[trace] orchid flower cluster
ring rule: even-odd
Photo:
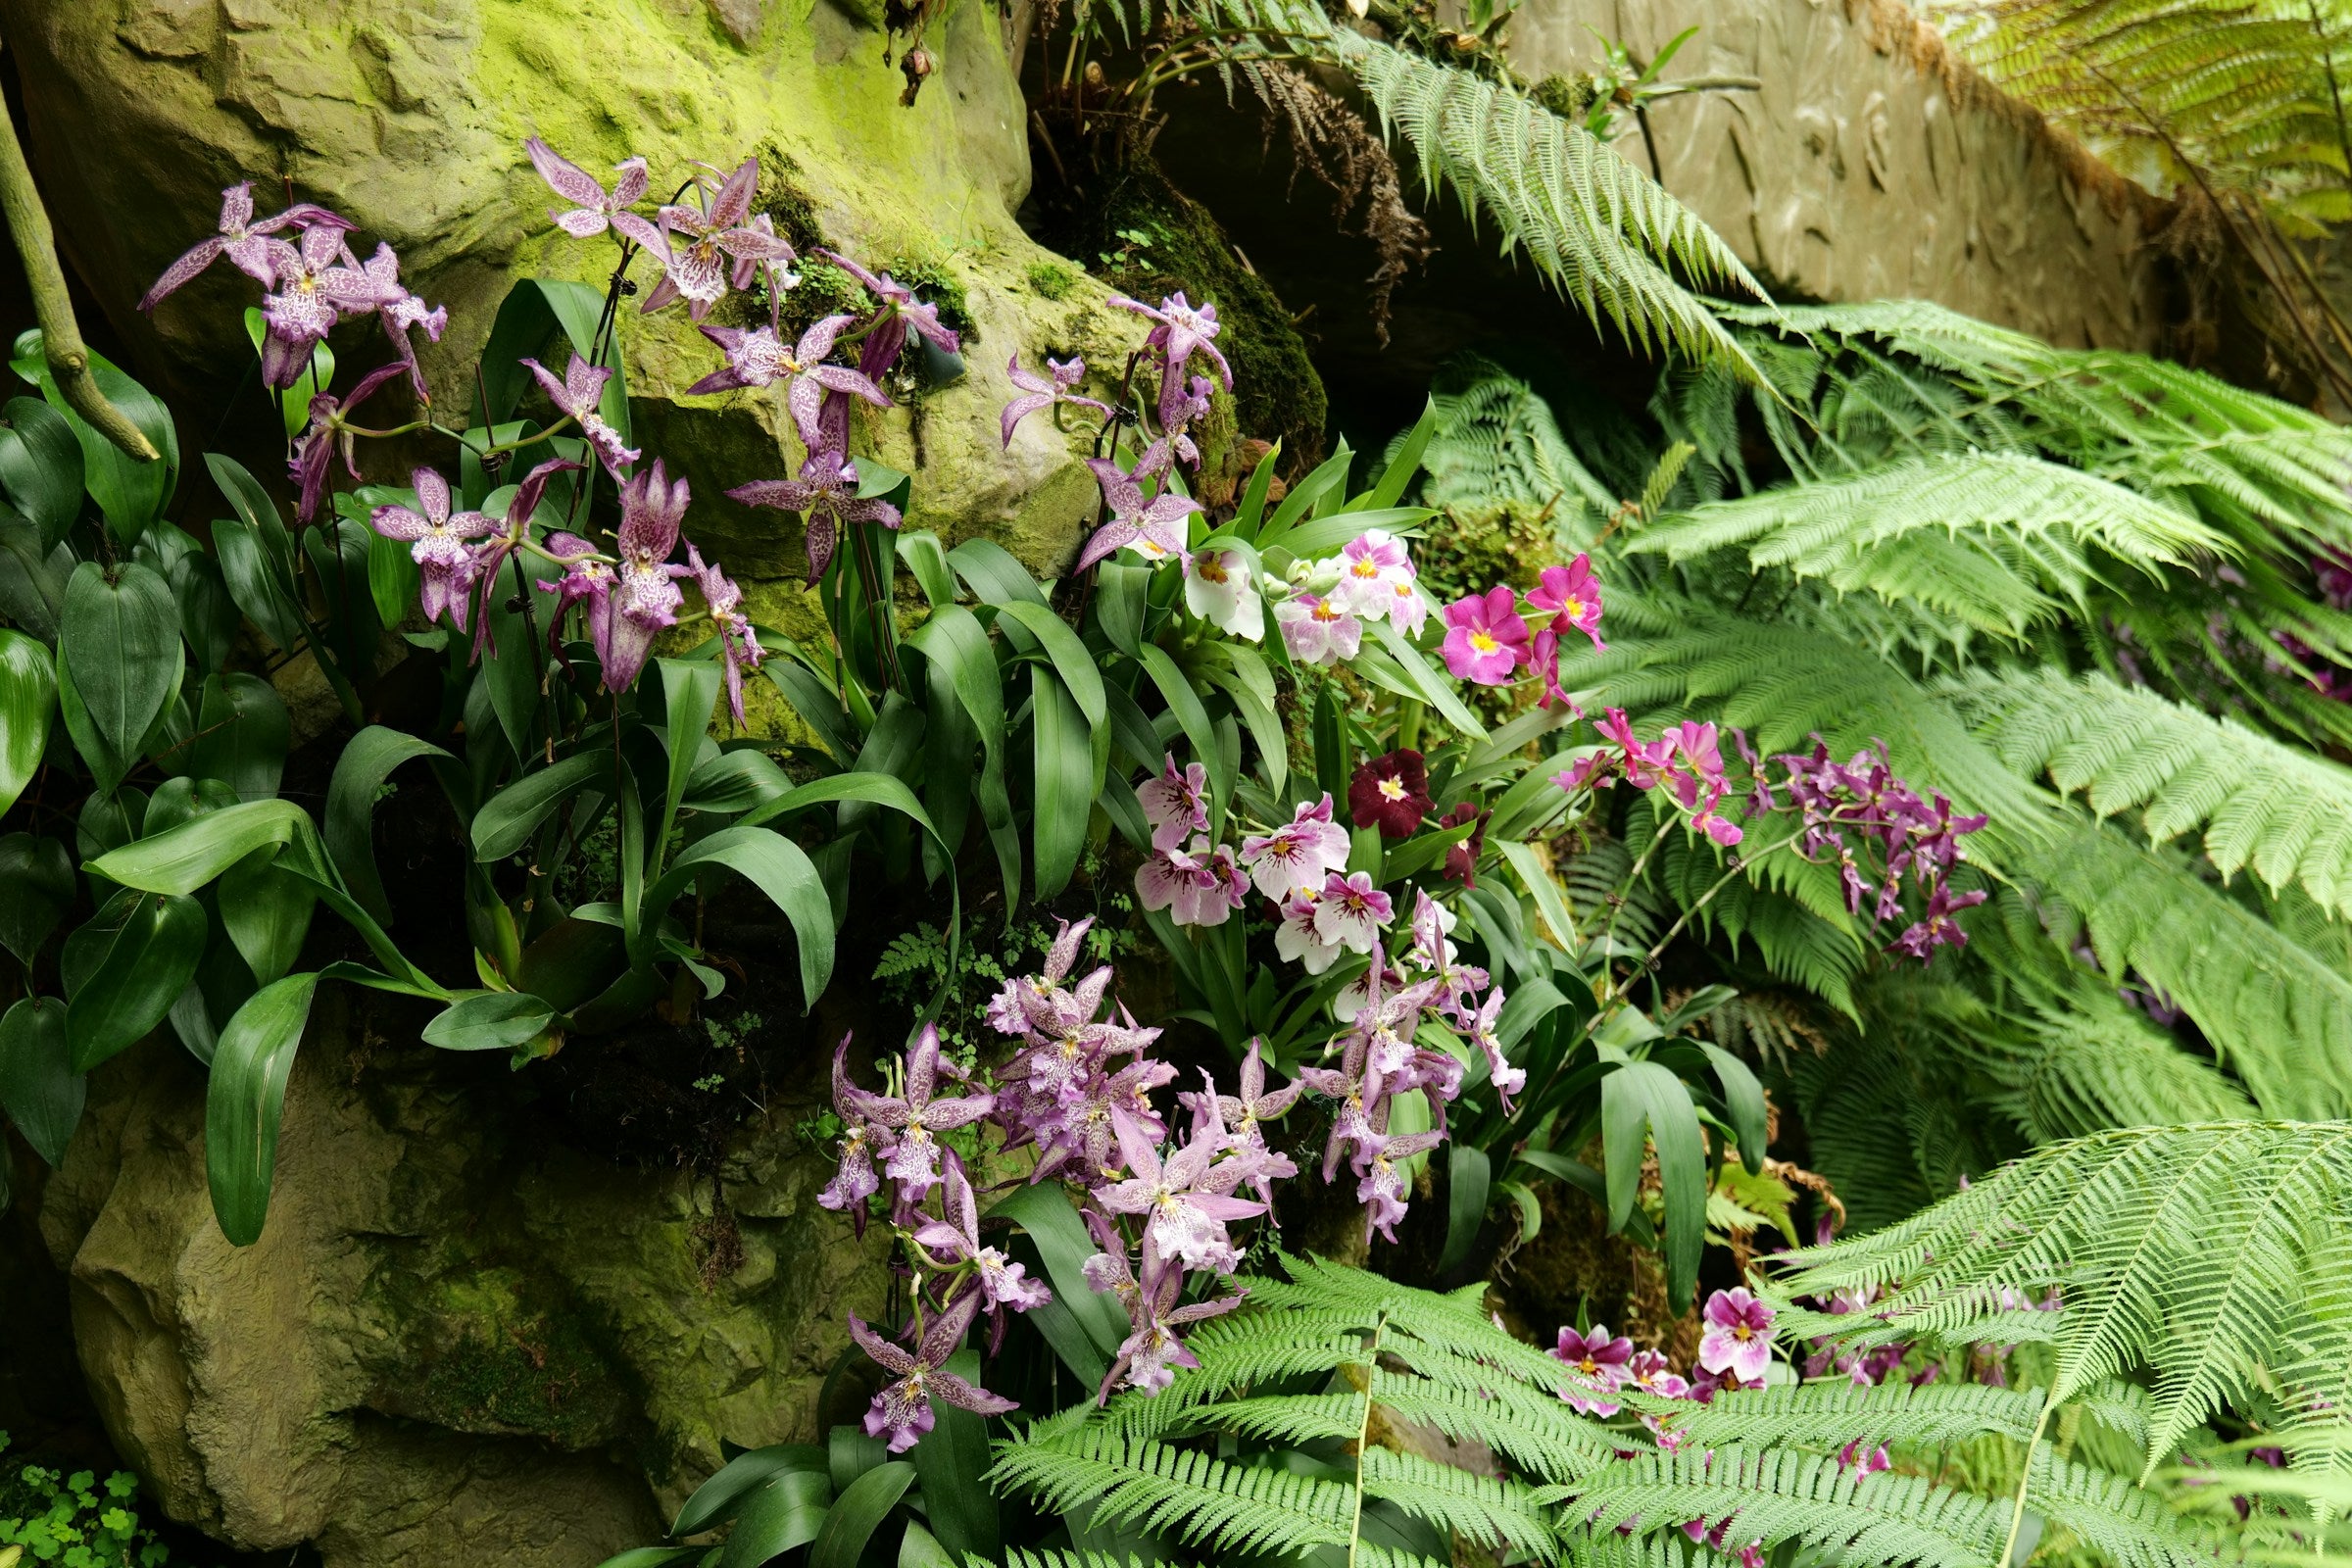
[[[1874,922],[1885,923],[1904,913],[1906,882],[1924,896],[1916,916],[1886,949],[1927,962],[1938,947],[1964,947],[1968,937],[1955,918],[1960,911],[1985,901],[1984,891],[1952,892],[1950,874],[1967,857],[1960,839],[1986,826],[1986,814],[1956,814],[1951,802],[1938,791],[1925,798],[1893,772],[1878,744],[1839,764],[1817,736],[1810,754],[1777,756],[1786,775],[1784,785],[1803,823],[1799,853],[1816,861],[1836,858],[1850,913],[1870,906]],[[1747,812],[1752,817],[1779,805],[1772,786],[1742,733],[1733,733],[1754,778]],[[1876,885],[1865,876],[1849,836],[1878,849],[1881,871]]]
[[[1354,658],[1360,649],[1366,623],[1386,620],[1406,638],[1416,635],[1428,619],[1431,605],[1419,586],[1417,569],[1403,541],[1382,529],[1366,529],[1332,558],[1296,564],[1287,582],[1269,585],[1277,592],[1288,592],[1276,606],[1275,616],[1290,656],[1300,664],[1331,666]]]
[[[1587,555],[1579,554],[1571,563],[1544,567],[1536,587],[1523,597],[1501,584],[1447,606],[1443,612],[1446,630],[1441,653],[1447,668],[1456,678],[1492,688],[1512,685],[1521,669],[1532,667],[1541,680],[1540,707],[1575,706],[1559,682],[1559,651],[1564,631],[1587,634],[1596,651],[1606,651],[1599,629],[1602,608],[1599,587]]]
[[[836,1172],[818,1200],[859,1226],[887,1184],[889,1221],[920,1282],[908,1330],[912,1350],[853,1320],[857,1340],[894,1378],[867,1413],[866,1430],[901,1450],[931,1426],[930,1397],[988,1412],[1009,1407],[939,1372],[983,1310],[1000,1336],[1007,1313],[1033,1309],[1051,1293],[982,1240],[974,1186],[961,1157],[941,1135],[986,1122],[1000,1132],[998,1154],[1034,1150],[1027,1181],[1066,1184],[1100,1251],[1085,1263],[1085,1278],[1124,1307],[1132,1328],[1100,1391],[1165,1389],[1177,1368],[1198,1364],[1183,1343],[1186,1327],[1238,1306],[1244,1293],[1230,1286],[1243,1254],[1228,1226],[1271,1212],[1274,1182],[1299,1174],[1294,1159],[1269,1146],[1265,1130],[1309,1092],[1334,1102],[1337,1114],[1322,1165],[1327,1182],[1348,1157],[1372,1229],[1390,1238],[1406,1209],[1405,1162],[1444,1141],[1444,1108],[1461,1090],[1461,1061],[1415,1040],[1424,1017],[1446,1018],[1487,1053],[1492,1082],[1506,1096],[1524,1085],[1493,1038],[1501,999],[1481,971],[1459,963],[1446,936],[1446,911],[1423,896],[1401,973],[1379,960],[1348,1012],[1349,1031],[1328,1049],[1339,1065],[1300,1067],[1294,1082],[1271,1087],[1261,1045],[1252,1041],[1229,1094],[1204,1072],[1202,1088],[1174,1096],[1190,1122],[1180,1132],[1152,1095],[1176,1082],[1175,1068],[1147,1054],[1160,1031],[1140,1026],[1123,1006],[1104,1017],[1113,973],[1107,965],[1075,975],[1092,921],[1062,922],[1038,973],[1009,979],[986,1008],[991,1028],[1014,1042],[1012,1056],[983,1086],[941,1054],[936,1031],[926,1027],[884,1094],[861,1089],[848,1077],[846,1039],[835,1059],[834,1106],[844,1126]],[[1433,1131],[1389,1133],[1396,1096],[1422,1089],[1439,1123]]]
[[[1639,738],[1623,709],[1611,708],[1592,725],[1616,750],[1597,750],[1552,777],[1553,784],[1570,793],[1586,787],[1610,788],[1620,781],[1644,792],[1663,785],[1690,815],[1690,826],[1723,847],[1738,846],[1744,837],[1742,827],[1717,813],[1729,788],[1715,724],[1685,721],[1646,743]]]

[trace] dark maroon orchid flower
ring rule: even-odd
[[[1385,838],[1403,838],[1415,833],[1434,804],[1429,793],[1425,760],[1418,751],[1400,749],[1358,764],[1351,778],[1348,797],[1351,815],[1356,827],[1378,827]]]

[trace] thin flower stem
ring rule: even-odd
[[[1650,859],[1680,818],[1669,810],[1652,840],[1631,866],[1620,889],[1616,903],[1612,906],[1600,936],[1604,948],[1611,937],[1627,896],[1639,880]],[[1615,990],[1613,980],[1607,980],[1607,955],[1603,952],[1604,981],[1611,991]]]
[[[1753,859],[1740,858],[1695,902],[1686,910],[1647,953],[1639,967],[1645,970],[1655,961],[1663,951],[1717,895],[1734,879],[1766,857],[1792,846],[1802,838],[1806,830],[1801,828],[1797,832],[1771,846]]]
[[[334,426],[341,433],[368,439],[390,439],[409,434],[421,429],[437,428],[429,418],[419,418],[405,424],[386,429],[374,429],[343,423]]]
[[[1356,1568],[1360,1541],[1365,1478],[1364,1463],[1374,1402],[1372,1394],[1373,1378],[1388,1317],[1384,1310],[1376,1321],[1364,1369],[1365,1382],[1362,1396],[1363,1402],[1355,1447],[1356,1460],[1348,1557],[1348,1568]]]

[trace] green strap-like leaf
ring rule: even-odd
[[[901,1460],[887,1462],[863,1474],[846,1488],[835,1501],[811,1548],[808,1568],[855,1568],[877,1529],[916,1479],[913,1465]]]
[[[640,964],[652,961],[655,946],[650,927],[696,876],[716,870],[731,872],[756,885],[788,917],[798,939],[800,970],[807,1006],[812,1007],[830,980],[835,951],[835,923],[830,901],[815,867],[798,845],[767,828],[739,823],[689,846],[645,895],[646,918],[629,928],[632,956]]]
[[[221,1030],[209,1078],[205,1126],[208,1181],[217,1219],[224,1236],[235,1246],[249,1246],[261,1236],[269,1207],[286,1083],[306,1026],[319,975],[305,973],[285,977],[256,993]]]
[[[37,769],[45,749],[57,696],[53,655],[39,641],[17,630],[0,629],[0,814],[13,807]]]
[[[463,995],[423,1028],[421,1039],[439,1049],[458,1052],[505,1050],[520,1046],[542,1034],[555,1016],[555,1008],[534,994],[511,992],[475,992]]]
[[[455,764],[449,754],[425,741],[385,726],[371,725],[352,737],[339,756],[329,787],[322,839],[327,853],[355,900],[381,924],[388,926],[393,920],[372,851],[371,813],[388,778],[402,763],[422,756]]]
[[[308,817],[299,807],[282,799],[249,802],[201,815],[162,833],[114,850],[88,864],[84,869],[123,887],[164,894],[185,895],[207,885],[256,850],[288,844],[298,834],[311,831]]]
[[[194,975],[205,949],[209,926],[203,907],[190,897],[137,893],[122,908],[122,920],[85,980],[74,992],[68,1006],[67,1027],[74,1071],[87,1071],[139,1040],[160,1023]]]
[[[1707,1175],[1701,1129],[1686,1087],[1672,1071],[1654,1062],[1633,1060],[1600,1080],[1609,1220],[1613,1231],[1629,1221],[1644,1159],[1644,1130],[1655,1145],[1663,1192],[1670,1300],[1687,1302],[1694,1289],[1703,1238]]]
[[[470,833],[477,862],[494,862],[522,851],[539,825],[564,800],[609,773],[612,760],[600,750],[578,753],[531,773],[487,800],[474,815]]]
[[[1041,902],[1059,893],[1074,875],[1084,845],[1097,788],[1090,759],[1090,735],[1080,711],[1063,685],[1044,667],[1032,667],[1033,834],[1035,892]]]
[[[940,1400],[934,1403],[935,1426],[919,1440],[909,1454],[917,1475],[932,1533],[938,1537],[931,1549],[946,1547],[951,1564],[970,1558],[995,1562],[1002,1544],[997,1500],[982,1479],[992,1463],[985,1417]],[[967,1348],[951,1356],[945,1370],[978,1387],[982,1380],[980,1353]]]
[[[666,844],[686,786],[700,760],[701,745],[710,727],[720,688],[721,670],[715,662],[663,659],[659,661],[665,705],[664,738],[668,756],[668,770],[659,843]]]

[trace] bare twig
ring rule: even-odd
[[[0,113],[0,213],[15,238],[41,329],[46,363],[63,401],[111,443],[140,462],[155,462],[160,455],[144,433],[101,392],[91,372],[89,353],[81,338],[55,247],[53,230],[10,117]]]

